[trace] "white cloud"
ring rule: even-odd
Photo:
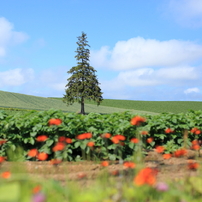
[[[194,88],[189,88],[184,91],[185,94],[194,93],[199,93],[200,91],[200,89],[196,87]]]
[[[28,35],[22,32],[19,32],[13,31],[14,27],[8,20],[2,17],[0,17],[0,57],[2,57],[6,55],[6,51],[8,47],[9,46],[18,44],[24,42],[27,38],[28,40]]]
[[[199,45],[193,42],[187,41],[172,40],[166,41],[160,41],[153,39],[145,39],[141,37],[135,37],[137,38],[132,38],[127,41],[120,41],[115,44],[114,48],[110,52],[109,47],[103,47],[97,51],[91,51],[91,62],[93,66],[100,67],[110,68],[116,70],[126,70],[143,67],[162,66],[170,66],[183,65],[196,60],[202,58],[202,45]]]
[[[202,1],[200,0],[170,0],[168,7],[169,12],[175,19],[177,21],[181,24],[183,25],[195,27],[199,27],[202,26]]]
[[[7,70],[9,71],[0,72],[0,85],[1,87],[8,86],[19,86],[26,83],[27,82],[34,79],[34,73],[33,69],[29,68],[27,69],[15,68],[17,69]]]

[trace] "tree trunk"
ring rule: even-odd
[[[84,97],[81,97],[81,112],[80,113],[84,115],[85,115],[84,104]]]

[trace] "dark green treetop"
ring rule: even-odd
[[[86,34],[82,31],[82,35],[78,37],[78,41],[76,42],[78,46],[76,51],[77,55],[75,57],[78,62],[77,61],[77,66],[72,67],[67,73],[72,75],[67,79],[68,82],[66,86],[66,91],[65,89],[66,94],[64,95],[63,100],[67,105],[71,105],[75,102],[77,102],[81,103],[81,114],[85,114],[84,105],[85,99],[96,101],[98,106],[102,100],[103,100],[102,95],[103,94],[99,86],[99,83],[95,74],[96,70],[89,64],[90,52],[91,51],[87,48],[90,47],[88,43]]]

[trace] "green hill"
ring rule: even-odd
[[[3,108],[17,108],[21,109],[40,110],[48,110],[52,108],[61,110],[65,112],[79,112],[80,110],[80,104],[76,103],[70,106],[68,106],[64,103],[63,103],[61,99],[55,99],[40,97],[10,92],[0,91],[0,107]],[[148,114],[155,114],[153,113],[148,111],[148,112],[130,109],[126,109],[126,108],[123,109],[119,107],[119,108],[107,106],[98,106],[94,104],[90,103],[92,104],[85,104],[85,109],[86,113],[94,112],[101,113],[110,113],[117,112],[130,111],[134,113],[143,114],[147,113]]]

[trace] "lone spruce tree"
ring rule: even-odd
[[[77,55],[75,57],[78,62],[77,61],[77,66],[72,67],[67,73],[72,75],[67,79],[68,83],[65,87],[67,88],[65,91],[66,93],[63,98],[63,101],[69,105],[73,104],[75,102],[79,102],[81,105],[81,109],[80,113],[85,114],[84,104],[85,100],[85,99],[94,101],[99,105],[102,100],[103,100],[102,95],[103,94],[99,86],[99,83],[95,74],[96,70],[89,64],[90,50],[88,49],[89,45],[87,39],[87,35],[83,32],[82,31],[82,35],[78,37],[78,41],[76,42],[78,46],[76,51]]]

